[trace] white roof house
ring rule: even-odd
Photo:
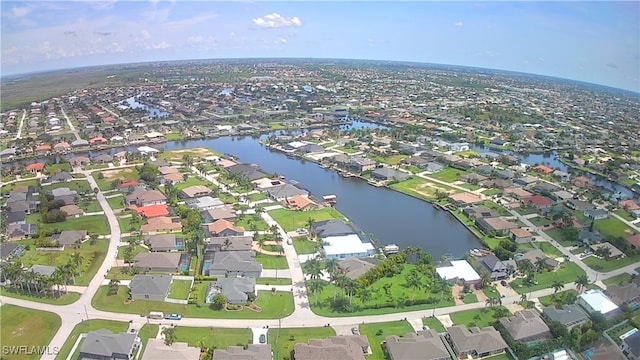
[[[294,141],[287,144],[293,148],[297,148],[296,149],[306,145],[307,144],[299,141]]]
[[[141,146],[143,147],[139,147],[137,150],[142,153],[157,153],[160,151],[156,149],[151,147],[145,146]]]
[[[375,247],[369,242],[363,242],[359,235],[355,234],[350,234],[348,235],[327,237],[322,239],[323,243],[323,248],[326,258],[330,258],[343,259],[351,257],[366,257],[375,254]]]
[[[456,260],[451,262],[450,260],[451,266],[439,267],[436,270],[441,279],[448,280],[453,280],[457,279],[464,280],[467,282],[476,282],[480,280],[480,276],[466,260]]]
[[[577,303],[585,309],[589,313],[598,312],[604,315],[614,312],[620,308],[604,294],[601,290],[595,289],[591,289],[579,295]]]

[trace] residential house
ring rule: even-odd
[[[514,180],[514,183],[521,186],[528,186],[536,183],[539,180],[535,177],[529,176],[524,176]]]
[[[632,334],[626,337],[622,341],[621,348],[622,352],[626,355],[629,360],[636,360],[640,359],[640,331],[637,331]]]
[[[170,345],[166,345],[163,339],[149,338],[142,357],[142,360],[199,360],[201,353],[200,348],[190,346],[186,343],[182,342],[174,342]]]
[[[483,201],[482,198],[477,195],[465,192],[459,193],[448,195],[448,199],[454,204],[459,207],[468,206],[480,203]]]
[[[439,335],[434,329],[408,333],[402,337],[393,335],[386,338],[383,344],[385,352],[388,356],[389,360],[414,360],[418,359],[425,360],[451,360],[452,358],[446,346]]]
[[[581,176],[574,178],[571,182],[571,184],[579,188],[585,188],[590,186],[591,182],[587,177],[583,176]]]
[[[146,235],[144,239],[144,244],[147,245],[152,252],[168,252],[183,251],[185,248],[185,243],[184,238],[178,237],[174,234],[156,234],[154,235]]]
[[[129,194],[126,198],[126,203],[129,205],[141,206],[156,205],[162,205],[167,203],[167,199],[165,195],[161,192],[157,190],[149,190],[141,192]]]
[[[28,269],[25,271],[30,272],[38,274],[44,277],[51,277],[55,272],[57,267],[45,265],[33,265]]]
[[[601,220],[606,219],[609,217],[609,213],[606,209],[602,209],[596,208],[597,209],[593,209],[585,210],[583,214],[586,218],[593,220]]]
[[[53,196],[54,200],[55,200],[60,197],[69,196],[77,196],[78,194],[76,190],[71,190],[70,188],[66,187],[62,187],[53,189],[47,191],[47,193]]]
[[[248,180],[253,181],[262,178],[268,177],[268,175],[260,170],[256,167],[250,165],[244,164],[237,164],[225,168],[226,172],[238,174]]]
[[[356,258],[348,258],[343,260],[338,263],[338,266],[342,274],[344,274],[348,279],[356,280],[370,270],[376,267],[376,265],[368,261]]]
[[[249,298],[248,294],[257,295],[255,285],[255,278],[239,277],[233,277],[229,278],[220,278],[215,281],[209,283],[207,290],[206,299],[205,297],[207,303],[212,303],[215,296],[220,293],[226,297],[229,304],[242,304],[242,305],[246,304]]]
[[[32,163],[34,164],[27,165],[25,169],[27,172],[34,173],[42,172],[44,170],[45,164],[43,163]]]
[[[590,231],[587,229],[583,229],[579,231],[578,236],[578,242],[583,245],[589,245],[599,243],[604,240],[604,236],[600,233],[597,231]]]
[[[619,259],[625,256],[625,254],[609,242],[604,242],[597,244],[593,244],[589,246],[592,251],[597,254],[600,248],[601,249],[608,249],[609,254],[606,258],[606,260],[612,260]]]
[[[457,325],[448,328],[445,337],[458,358],[468,358],[477,359],[504,352],[507,347],[499,332],[494,327],[487,327],[483,328],[473,327],[469,329],[463,325]]]
[[[326,339],[311,339],[306,343],[298,343],[294,345],[293,360],[311,360],[330,359],[353,360],[365,360],[365,355],[371,354],[369,343],[367,337],[362,335],[343,335],[330,337]]]
[[[640,249],[640,234],[636,234],[638,235],[633,235],[628,237],[625,239],[629,244],[631,246],[636,249]]]
[[[626,306],[632,309],[636,309],[640,307],[640,277],[637,277],[630,282],[629,283],[620,285],[616,284],[607,286],[605,293],[617,306],[622,308]]]
[[[554,171],[555,170],[547,166],[540,164],[532,168],[533,171],[542,173],[543,174],[552,174]]]
[[[6,225],[17,224],[25,224],[26,222],[26,213],[22,211],[10,211],[4,213],[4,221]]]
[[[626,199],[628,200],[623,200],[618,203],[619,206],[623,209],[628,212],[635,217],[640,217],[640,205],[635,202],[635,201],[631,199]]]
[[[557,191],[561,190],[562,189],[558,186],[550,183],[545,182],[541,182],[533,186],[532,190],[544,196],[548,196],[552,194]]]
[[[455,260],[453,261],[449,261],[447,265],[440,266],[436,268],[436,272],[440,278],[444,280],[451,281],[461,282],[463,281],[468,283],[471,285],[476,285],[480,284],[481,279],[479,274],[475,270],[466,260]]]
[[[182,225],[179,218],[174,218],[163,216],[159,216],[153,218],[147,219],[147,224],[145,224],[140,227],[140,231],[144,234],[151,234],[169,232],[180,232],[182,229]]]
[[[228,277],[246,277],[259,278],[262,271],[262,265],[255,260],[255,253],[252,251],[219,251],[208,254],[205,254],[204,267],[207,276]]]
[[[141,341],[135,333],[124,333],[115,334],[106,329],[101,329],[88,332],[80,348],[78,359],[105,360],[131,360],[135,358],[134,352],[141,346]]]
[[[553,205],[553,201],[550,199],[544,196],[538,195],[535,195],[528,197],[521,200],[524,206],[527,206],[535,208],[539,210],[542,210],[550,207]]]
[[[424,168],[425,171],[429,173],[436,173],[443,170],[444,169],[444,165],[441,164],[436,162],[428,162]]]
[[[576,304],[566,304],[559,307],[552,306],[544,307],[542,311],[544,317],[552,321],[556,321],[560,323],[569,330],[577,326],[580,326],[589,321],[589,315]]]
[[[231,205],[226,205],[219,208],[209,209],[201,213],[203,218],[203,222],[206,223],[214,222],[221,219],[227,220],[233,222],[236,220],[237,216],[236,212]]]
[[[34,235],[38,234],[38,229],[37,224],[25,224],[15,223],[7,226],[5,230],[5,235],[7,239],[12,241],[17,240],[27,239]]]
[[[90,164],[90,160],[88,157],[82,156],[74,156],[68,160],[71,166],[84,166]]]
[[[153,252],[149,253],[138,253],[134,258],[134,264],[143,271],[163,273],[180,273],[189,270],[191,259],[190,255],[185,253],[169,252]]]
[[[205,186],[201,185],[193,185],[195,186],[190,186],[181,190],[180,195],[183,198],[188,199],[192,199],[210,195],[213,191],[211,189]]]
[[[461,181],[471,184],[477,184],[485,180],[487,180],[487,177],[474,173],[470,173],[460,176],[458,180]]]
[[[599,289],[590,289],[579,295],[578,296],[577,304],[579,305],[589,314],[596,312],[608,317],[616,315],[621,312],[620,308]]]
[[[517,243],[523,243],[530,242],[534,240],[534,238],[533,234],[526,229],[522,228],[516,228],[510,230],[510,239],[511,239]]]
[[[323,238],[333,236],[339,236],[353,234],[357,234],[358,232],[353,226],[344,222],[340,220],[324,220],[322,221],[317,221],[312,224],[310,228],[310,236],[313,238]]]
[[[261,190],[265,190],[272,187],[281,186],[285,184],[286,183],[278,179],[261,178],[254,181],[252,181],[252,183],[256,189]]]
[[[184,176],[182,173],[176,172],[177,173],[172,173],[161,176],[160,183],[163,184],[168,184],[166,183],[174,184],[178,184],[184,182]]]
[[[592,209],[596,208],[595,207],[592,203],[575,199],[571,199],[567,200],[566,205],[569,209],[580,211],[584,211]]]
[[[380,181],[398,180],[399,181],[407,179],[410,175],[410,174],[386,167],[378,168],[372,171],[371,178]]]
[[[352,234],[346,235],[322,237],[322,245],[324,256],[328,259],[344,259],[352,257],[368,257],[375,254],[375,249],[367,237],[362,236],[364,235]]]
[[[481,182],[480,181],[480,186],[481,186],[485,188],[502,189],[501,190],[509,188],[513,186],[513,185],[509,180],[499,179],[488,179]]]
[[[523,310],[515,313],[512,317],[499,319],[499,322],[511,336],[514,340],[529,344],[534,344],[554,338],[550,330],[546,323],[542,320],[536,311],[532,310]]]
[[[495,217],[500,215],[491,209],[481,206],[471,206],[463,209],[462,211],[464,215],[473,220],[484,218]]]
[[[556,199],[560,201],[567,201],[574,198],[575,195],[572,193],[568,191],[564,190],[559,190],[554,192],[550,195]]]
[[[131,299],[134,300],[142,300],[159,301],[164,302],[169,292],[172,281],[172,275],[157,275],[159,274],[141,275],[139,274],[134,276],[128,286],[130,291]]]
[[[218,219],[214,223],[206,225],[206,235],[211,237],[224,236],[239,236],[244,235],[244,228],[235,226],[230,221],[223,219]]]
[[[4,242],[0,244],[0,261],[8,261],[15,258],[19,257],[27,250],[24,246],[18,243],[14,242]]]
[[[274,200],[280,202],[292,197],[299,196],[308,197],[309,194],[307,190],[300,189],[293,185],[286,183],[284,185],[273,187],[267,188],[266,191],[269,197]]]
[[[373,171],[376,167],[376,162],[366,158],[359,156],[353,156],[349,161],[347,165],[348,169],[358,174],[367,171]]]
[[[517,262],[525,261],[529,261],[531,264],[536,265],[540,259],[544,259],[544,264],[547,269],[551,271],[557,269],[560,263],[556,260],[549,257],[540,249],[531,249],[524,253],[522,257]]]
[[[192,199],[186,200],[185,204],[190,207],[195,209],[199,211],[203,211],[211,209],[220,208],[226,205],[219,198],[215,198],[210,196],[203,196]]]
[[[138,207],[135,209],[138,214],[144,218],[148,218],[146,219],[162,216],[167,216],[170,214],[168,206],[165,204],[158,204],[156,205],[151,205]]]
[[[213,354],[213,358],[217,360],[272,360],[273,356],[270,344],[248,344],[246,349],[242,346],[228,346],[227,349],[214,349]]]
[[[113,161],[113,157],[110,155],[106,154],[102,154],[93,158],[93,162],[99,164],[107,164],[112,162]]]
[[[51,237],[51,241],[59,246],[66,248],[75,248],[79,247],[82,242],[88,238],[88,234],[87,230],[65,230],[58,234],[53,234]]]
[[[475,224],[483,233],[488,234],[492,234],[496,236],[506,236],[511,230],[519,227],[518,225],[505,219],[501,217],[493,217],[489,218],[482,218],[476,219]]]
[[[504,190],[504,196],[511,197],[515,199],[520,200],[527,198],[533,195],[533,194],[521,188],[515,187],[513,188],[508,188]]]
[[[61,142],[57,143],[53,146],[53,148],[54,152],[59,153],[63,153],[67,151],[71,148],[71,145],[68,143],[64,141]]]
[[[517,270],[517,266],[515,260],[507,260],[503,261],[498,258],[493,254],[489,254],[481,258],[481,262],[488,271],[492,280],[500,280],[508,278],[509,276]]]
[[[210,238],[205,246],[204,252],[207,253],[219,251],[250,251],[252,248],[253,236],[222,236],[220,237],[216,237]]]
[[[285,205],[289,208],[293,210],[300,211],[304,211],[316,209],[318,208],[318,204],[317,204],[312,200],[305,196],[298,195],[293,197],[285,199]]]
[[[77,218],[84,215],[84,211],[81,208],[74,204],[69,204],[71,205],[67,205],[61,206],[59,210],[67,214],[67,218]]]
[[[49,183],[54,183],[67,182],[73,179],[73,177],[70,173],[63,171],[49,177],[48,180]]]

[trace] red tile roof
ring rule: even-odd
[[[40,171],[44,169],[45,164],[43,163],[33,163],[35,164],[31,164],[26,167],[26,171]]]
[[[538,195],[532,195],[534,196],[527,197],[522,200],[526,204],[532,204],[538,206],[547,206],[552,204],[552,200],[546,197]]]
[[[626,240],[627,242],[636,248],[640,248],[640,234],[636,235],[635,235],[627,237]]]
[[[44,145],[40,145],[36,147],[36,151],[42,151],[51,150],[51,146],[47,144],[42,144]]]
[[[151,218],[161,216],[165,216],[169,214],[168,206],[166,205],[148,205],[150,206],[145,206],[136,208],[136,211],[142,216],[146,218]]]
[[[119,189],[124,189],[130,187],[134,187],[138,185],[139,185],[139,181],[134,179],[130,179],[124,181],[120,184]]]
[[[107,141],[108,140],[103,137],[95,137],[91,139],[88,141],[92,144],[96,142],[99,142],[106,143]]]
[[[551,168],[547,166],[541,164],[534,167],[533,170],[542,172],[546,174],[552,173],[554,170]]]

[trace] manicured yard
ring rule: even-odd
[[[256,279],[256,284],[271,285],[291,285],[293,281],[289,278],[274,278],[262,277]]]
[[[536,242],[535,245],[547,255],[547,256],[555,258],[557,257],[561,257],[563,256],[561,252],[554,246],[551,243],[547,242]]]
[[[126,233],[130,232],[131,230],[131,217],[120,218],[119,216],[118,221],[121,232]],[[139,226],[138,225],[138,229],[133,229],[135,230],[139,230]]]
[[[490,200],[484,200],[481,204],[481,205],[493,210],[497,212],[499,215],[504,216],[510,216],[511,214],[508,210],[501,206]]]
[[[287,260],[285,256],[281,256],[265,255],[257,252],[256,257],[256,261],[262,264],[264,269],[289,269],[288,265]]]
[[[206,348],[225,349],[229,346],[244,346],[252,342],[252,334],[250,329],[221,328],[207,327],[191,327],[179,326],[175,328],[175,334],[178,342],[185,342],[194,347],[199,347],[203,343]]]
[[[563,246],[574,246],[577,244],[577,240],[574,240],[566,238],[565,233],[562,229],[554,228],[555,229],[545,230],[544,232]]]
[[[166,313],[177,313],[182,314],[186,317],[237,319],[276,319],[279,315],[287,316],[293,312],[293,297],[291,292],[277,292],[273,294],[269,291],[259,291],[259,295],[255,302],[257,306],[261,307],[262,311],[257,311],[251,310],[245,307],[240,311],[213,310],[208,304],[204,304],[205,293],[199,289],[206,288],[206,281],[198,286],[199,290],[199,298],[200,307],[192,304],[187,305],[150,301],[145,301],[137,300],[125,305],[128,298],[128,290],[126,286],[119,286],[118,294],[110,295],[108,286],[101,286],[92,300],[92,305],[97,309],[113,312],[136,314],[147,314],[151,311],[160,311]]]
[[[223,155],[218,152],[214,150],[207,148],[201,147],[196,148],[192,148],[177,150],[163,151],[156,157],[160,160],[169,161],[182,161],[183,157],[186,155],[190,156],[195,163],[209,156],[218,156]]]
[[[61,324],[61,319],[58,315],[48,312],[6,304],[0,307],[0,338],[3,346],[26,346],[28,350],[34,347],[43,347],[48,345],[60,326]],[[3,351],[2,359],[39,359],[42,355],[34,351],[27,353],[24,351],[18,354],[9,354]]]
[[[535,274],[534,279],[537,283],[529,287],[523,285],[523,279],[519,278],[513,281],[511,285],[515,291],[521,294],[523,293],[549,288],[553,282],[557,280],[564,284],[570,283],[574,283],[577,278],[585,272],[576,264],[569,262],[564,262],[560,264],[559,269],[553,272],[545,271]]]
[[[171,284],[168,297],[172,299],[187,300],[189,296],[189,293],[191,289],[191,280],[173,280]]]
[[[125,207],[124,203],[125,199],[123,196],[117,196],[108,198],[107,197],[107,201],[112,209],[121,209]]]
[[[292,238],[293,244],[297,254],[311,254],[317,252],[321,246],[319,242],[307,240],[309,239],[305,236],[301,236]]]
[[[621,325],[614,328],[611,328],[606,331],[607,335],[619,346],[622,342],[620,336],[628,332],[629,331],[634,329],[634,327],[631,323],[627,322],[626,324]]]
[[[264,193],[255,193],[247,196],[248,200],[252,202],[254,202],[263,200],[267,199],[267,195]]]
[[[315,221],[318,221],[336,219],[344,219],[344,216],[335,209],[331,207],[326,207],[318,210],[304,211],[305,212],[300,211],[281,209],[270,211],[269,214],[285,231],[292,231],[298,228],[306,228],[309,217]]]
[[[145,324],[138,332],[138,336],[139,336],[141,340],[143,345],[139,353],[143,354],[147,344],[149,338],[154,338],[157,336],[159,329],[159,325],[153,324]]]
[[[381,344],[387,337],[392,335],[403,336],[415,330],[412,327],[407,321],[401,320],[401,321],[378,323],[363,324],[358,327],[361,334],[367,336],[373,354],[368,357],[369,360],[385,360],[384,353]]]
[[[495,311],[498,307],[487,307],[487,308],[462,311],[450,314],[451,319],[454,324],[459,325],[466,325],[467,327],[471,327],[475,326],[480,327],[484,327],[492,325],[497,319],[495,316]]]
[[[627,256],[621,259],[614,260],[610,260],[604,259],[594,256],[590,256],[584,259],[583,261],[586,265],[595,270],[603,272],[608,272],[622,267],[640,262],[640,255],[635,255],[633,256]]]
[[[247,231],[265,231],[269,230],[268,224],[262,219],[260,215],[243,215],[245,216],[238,217],[233,225],[243,227]]]
[[[628,221],[630,221],[634,220],[634,217],[625,210],[623,209],[619,209],[615,211],[615,215],[616,214],[624,219]]]
[[[469,173],[468,171],[447,167],[441,171],[434,174],[428,175],[432,178],[451,183],[458,181],[458,178]]]
[[[529,220],[530,222],[539,227],[543,227],[551,224],[552,222],[552,220],[550,220],[545,217],[541,216],[536,216],[538,217],[530,218]]]
[[[332,327],[305,327],[303,328],[283,328],[279,329],[275,328],[270,328],[268,332],[268,343],[271,344],[274,356],[274,359],[292,359],[291,354],[296,343],[305,343],[310,339],[324,339],[336,335]]]
[[[54,164],[48,164],[46,165],[46,169],[49,173],[50,174],[56,174],[64,171],[65,172],[71,172],[71,167],[70,163],[66,162],[62,163]]]
[[[88,181],[84,180],[72,180],[74,181],[63,182],[45,186],[41,187],[45,191],[49,191],[53,189],[64,188],[68,188],[71,190],[75,190],[78,194],[87,193],[94,193]]]
[[[125,332],[128,328],[128,323],[108,320],[87,320],[75,326],[71,334],[62,347],[55,359],[58,360],[65,360],[69,354],[75,343],[81,334],[101,329],[106,329],[116,333]]]
[[[42,219],[40,214],[32,214],[31,219],[35,219],[38,225],[39,233],[58,233],[65,230],[88,230],[90,234],[105,235],[110,233],[110,231],[106,217],[103,215],[98,215],[84,216],[77,218],[71,218],[67,219],[63,222],[53,223],[43,223],[41,219]]]
[[[478,301],[477,296],[473,293],[468,293],[470,294],[466,294],[463,298],[463,301],[465,304],[474,303]]]
[[[422,319],[423,325],[427,326],[431,329],[435,329],[438,333],[442,333],[445,332],[445,329],[441,322],[436,318],[434,317],[425,317]]]
[[[134,258],[137,254],[142,253],[146,253],[150,251],[146,248],[142,246],[138,245],[137,244],[134,248],[133,253]],[[128,246],[120,246],[118,249],[117,258],[121,260],[124,259],[124,255],[127,250]]]
[[[407,157],[406,155],[398,154],[394,155],[386,156],[377,156],[372,158],[373,161],[384,163],[391,165],[396,165],[400,163],[401,161]]]
[[[201,185],[207,187],[212,188],[216,187],[210,182],[199,178],[194,175],[187,175],[187,179],[183,182],[176,184],[175,187],[177,190],[181,190],[191,186]]]
[[[483,194],[489,196],[498,195],[496,194],[501,194],[503,191],[504,190],[496,189],[489,189],[482,191]]]
[[[635,234],[635,232],[620,220],[614,217],[610,217],[602,220],[596,220],[594,224],[594,229],[600,231],[604,236],[621,237],[625,238]]]
[[[108,271],[106,279],[123,280],[131,280],[133,277],[133,275],[128,274],[124,272],[123,271],[124,267],[113,267]]]
[[[94,172],[92,175],[101,191],[111,190],[111,184],[114,180],[118,179],[124,182],[126,180],[139,180],[138,174],[135,168],[124,168],[126,169],[107,170],[101,172],[105,176],[101,180],[98,175],[100,172]]]
[[[537,211],[536,209],[532,207],[528,207],[522,206],[523,207],[516,208],[515,211],[520,214],[523,215],[527,215],[537,213]]]
[[[46,297],[42,295],[30,295],[28,291],[22,292],[19,286],[17,291],[10,285],[6,286],[0,287],[0,295],[14,298],[43,303],[57,305],[67,305],[71,304],[75,302],[79,299],[81,294],[75,292],[71,292],[65,293],[64,289],[65,288],[61,287],[61,297],[58,297],[57,291],[53,292],[53,298],[50,293]]]
[[[630,274],[628,273],[625,273],[603,280],[604,285],[614,285],[623,284],[629,282],[632,278]]]
[[[34,240],[28,240],[19,242],[24,245],[30,244],[30,250],[26,251],[19,259],[25,267],[29,267],[34,264],[56,266],[66,265],[74,252],[79,253],[82,257],[82,263],[79,269],[80,275],[76,277],[76,281],[75,285],[88,285],[101,265],[106,255],[109,243],[108,240],[96,240],[94,244],[89,241],[85,242],[77,249],[67,249],[63,251],[37,251],[34,245]]]
[[[561,305],[567,303],[573,303],[578,295],[577,291],[572,289],[563,291],[559,291],[558,293],[545,296],[538,298],[541,304],[545,306],[549,306],[553,304]],[[567,301],[568,298],[574,301]]]
[[[489,298],[496,298],[501,296],[500,294],[494,286],[484,286],[482,290],[486,297],[487,296]]]

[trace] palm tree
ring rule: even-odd
[[[553,282],[551,286],[554,290],[554,294],[555,294],[560,290],[564,288],[564,284],[561,282],[557,280],[553,281]]]
[[[279,235],[279,231],[278,226],[274,224],[275,225],[271,225],[270,230],[273,236],[276,237]]]
[[[340,268],[339,269],[339,264],[338,260],[334,258],[330,258],[325,261],[325,268],[329,274],[332,274],[338,272]]]
[[[546,266],[546,260],[543,258],[537,258],[535,262],[536,271],[538,272],[542,272]]]
[[[322,272],[321,264],[318,260],[314,258],[315,259],[311,259],[304,263],[303,268],[306,273],[310,276],[311,280],[313,280],[317,279],[321,276]]]
[[[502,302],[501,298],[497,297],[489,297],[491,298],[487,298],[485,302],[487,306],[488,305],[490,305],[492,307],[496,305],[501,305],[502,303]]]
[[[485,271],[482,271],[480,277],[481,275],[481,287],[483,287],[483,288],[491,283],[491,279],[492,280],[489,274]]]
[[[358,290],[357,295],[360,299],[363,305],[369,301],[372,298],[373,294],[369,287],[365,286],[361,286]]]
[[[411,294],[411,301],[413,302],[417,290],[424,286],[421,276],[415,269],[406,275],[405,280],[405,285],[404,285],[406,288],[414,290]]]
[[[317,307],[318,301],[318,293],[326,286],[326,282],[323,281],[318,279],[313,279],[315,280],[311,280],[309,284],[310,290],[314,293],[315,297],[315,304]]]
[[[577,287],[579,292],[581,293],[589,284],[589,282],[588,278],[586,274],[583,274],[579,276],[578,277],[574,283]]]
[[[348,294],[349,298],[349,303],[351,306],[352,302],[352,298],[353,294],[357,291],[358,287],[356,282],[353,280],[345,276],[343,285],[345,290]]]
[[[523,302],[527,301],[527,295],[526,293],[522,293],[520,298],[521,300],[521,302]]]
[[[260,249],[262,250],[265,244],[266,240],[264,237],[258,237],[257,243],[259,248]]]
[[[70,262],[75,265],[76,269],[80,274],[80,267],[82,263],[83,259],[81,254],[76,252],[75,252],[71,255]]]
[[[307,229],[309,232],[309,233],[311,232],[311,228],[314,226],[315,222],[315,220],[313,218],[309,217],[306,223]]]

